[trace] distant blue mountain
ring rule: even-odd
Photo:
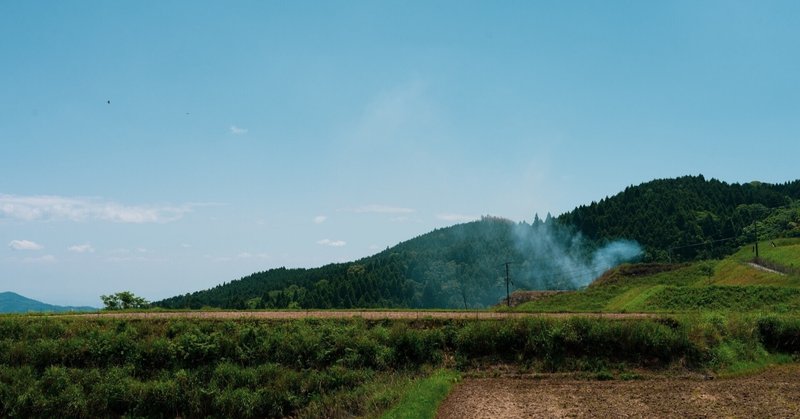
[[[16,313],[39,312],[58,312],[81,311],[95,311],[97,308],[85,306],[81,307],[60,306],[48,304],[22,296],[12,292],[0,292],[0,313]]]

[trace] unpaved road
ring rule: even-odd
[[[782,272],[766,267],[762,265],[750,262],[746,264],[758,270],[760,270],[766,272],[777,274],[783,276],[787,275],[786,274]]]
[[[676,378],[659,377],[629,381],[597,381],[562,378],[467,378],[459,384],[441,406],[437,417],[441,419],[486,418],[498,419],[507,418],[716,418],[720,417],[755,418],[800,418],[800,365],[788,365],[775,368],[754,376],[728,379]]]
[[[376,319],[423,319],[427,318],[442,319],[498,319],[536,317],[561,318],[576,317],[583,317],[617,319],[635,319],[660,317],[656,314],[646,313],[511,313],[484,311],[469,312],[465,311],[393,311],[323,310],[315,311],[197,311],[175,312],[109,312],[57,315],[61,317],[103,318],[156,319],[180,318],[215,319],[259,319],[270,320],[316,318],[333,318],[340,319],[353,318]]]

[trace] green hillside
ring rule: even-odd
[[[743,244],[754,240],[756,229],[755,222],[759,220],[760,238],[772,238],[781,236],[800,237],[800,180],[776,185],[757,182],[742,184],[729,184],[715,179],[707,180],[702,175],[656,180],[627,188],[621,193],[578,208],[559,217],[559,221],[575,226],[591,239],[602,240],[621,238],[635,240],[644,246],[647,260],[662,262],[695,260],[724,257]]]
[[[28,298],[12,292],[0,292],[0,313],[16,313],[39,312],[57,312],[80,311],[92,311],[97,309],[92,307],[71,307],[59,306],[43,303],[39,301]]]
[[[157,302],[157,306],[172,308],[199,308],[204,306],[234,308],[329,308],[376,307],[474,308],[493,305],[505,295],[506,262],[510,262],[509,273],[513,278],[513,287],[531,289],[576,289],[586,285],[599,274],[623,261],[636,259],[641,252],[637,244],[625,241],[601,243],[584,240],[578,232],[549,218],[543,221],[536,218],[533,224],[517,223],[494,217],[485,217],[481,220],[436,230],[403,243],[370,257],[349,263],[328,265],[314,269],[275,269],[258,273],[206,290]]]
[[[523,311],[670,312],[686,312],[712,310],[723,311],[768,312],[792,312],[800,310],[800,274],[795,267],[800,263],[800,238],[759,242],[760,261],[769,261],[775,273],[753,264],[755,257],[753,247],[747,246],[723,260],[694,262],[689,264],[653,264],[623,265],[606,273],[584,290],[557,295],[520,305],[518,309]]]
[[[273,269],[258,273],[206,290],[169,298],[153,304],[168,308],[349,308],[360,307],[437,308],[474,308],[494,305],[505,296],[505,263],[510,262],[511,289],[580,289],[611,267],[625,261],[686,262],[725,257],[758,235],[762,239],[800,236],[800,181],[776,185],[762,183],[730,184],[701,176],[688,176],[675,179],[656,180],[628,188],[615,196],[578,208],[557,218],[535,216],[532,223],[517,223],[494,217],[433,231],[361,260],[311,269]]]

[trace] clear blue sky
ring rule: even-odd
[[[0,1],[0,288],[52,303],[100,305],[99,295],[128,290],[152,300],[209,287],[257,271],[278,267],[308,267],[363,257],[427,231],[489,214],[521,221],[550,212],[555,215],[651,179],[702,173],[728,182],[782,182],[799,178],[800,134],[800,2],[794,1],[306,1],[205,2],[197,1]]]

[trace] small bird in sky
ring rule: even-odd
[[[109,100],[107,100],[107,104],[111,104],[111,101]]]

